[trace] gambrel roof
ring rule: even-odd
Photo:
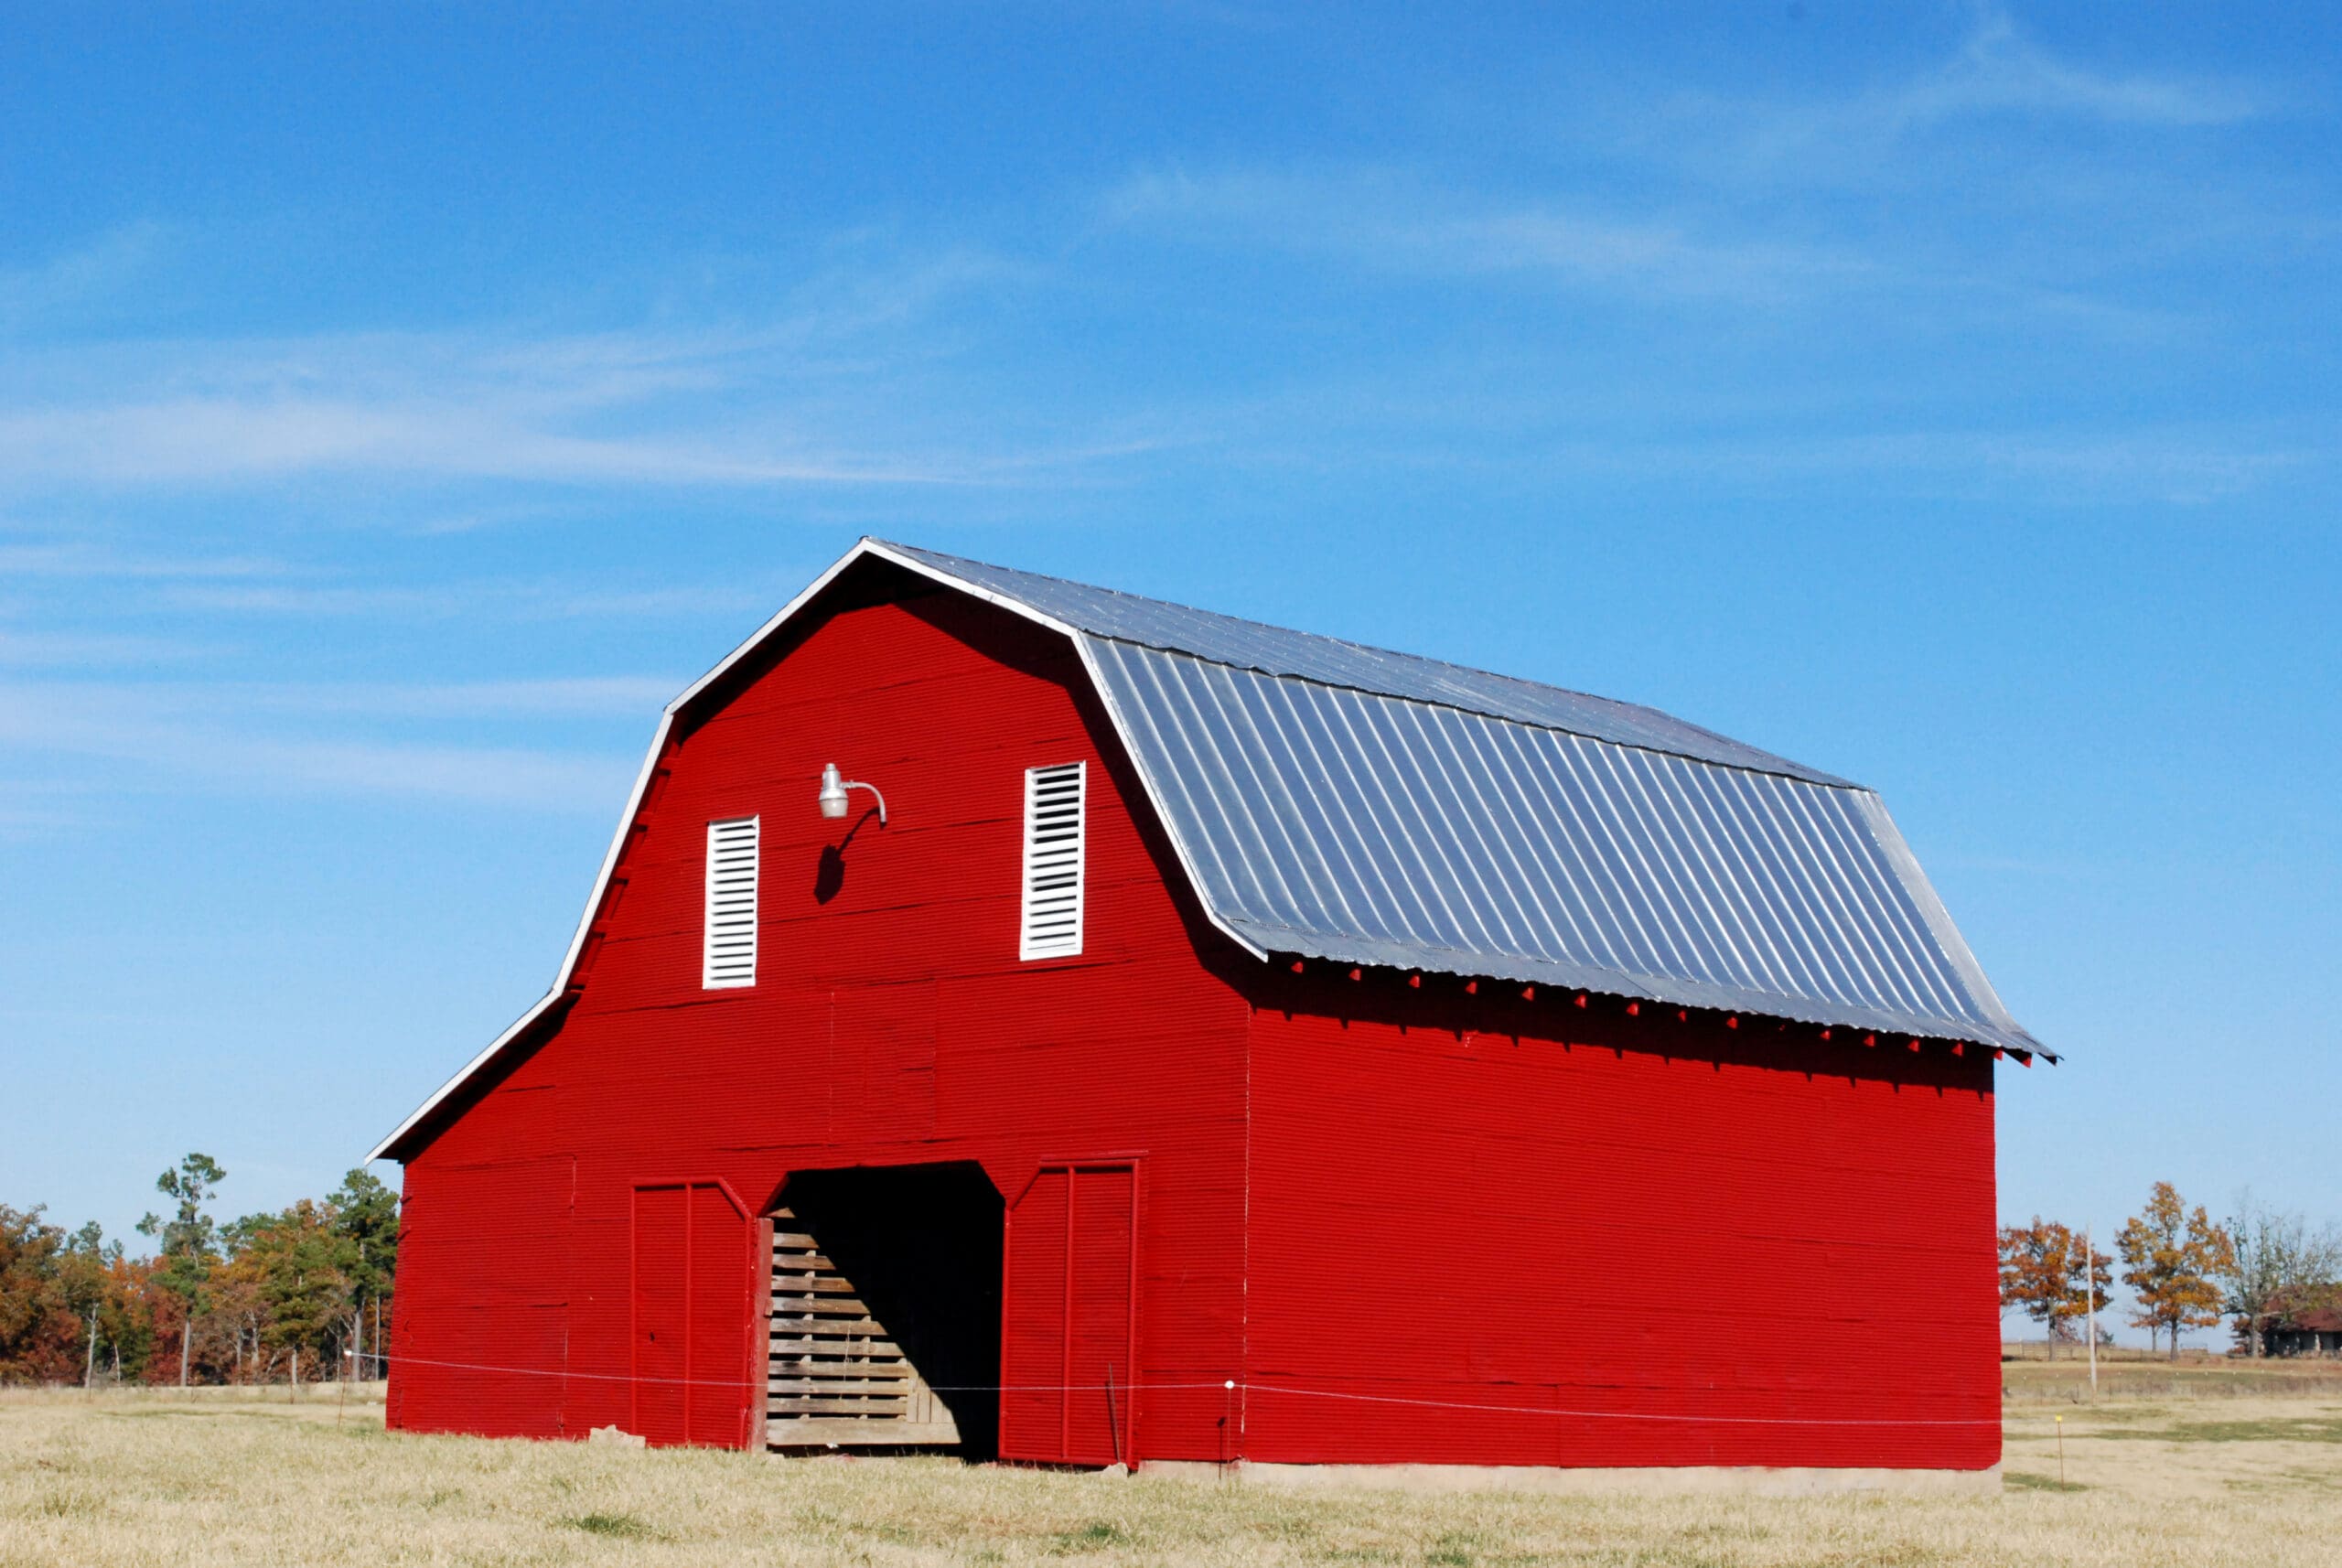
[[[999,606],[1071,638],[1209,919],[1249,952],[1543,983],[1646,1000],[2042,1052],[2005,1010],[1875,792],[1644,707],[866,538],[714,670],[669,704],[650,755],[658,757],[677,714],[855,562],[872,556]],[[585,936],[584,921],[549,994],[375,1150],[380,1158],[561,996]],[[616,864],[615,840],[586,918]],[[640,781],[619,830],[640,807]]]

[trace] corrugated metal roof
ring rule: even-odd
[[[1212,918],[1262,951],[1559,984],[1671,1003],[2041,1050],[2005,1012],[1875,794],[1652,710],[901,546],[876,546],[1071,630]]]

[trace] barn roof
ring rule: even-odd
[[[1209,919],[1249,951],[1566,986],[1639,999],[2048,1053],[2008,1015],[1875,792],[1649,708],[867,538],[670,706],[650,751],[655,761],[676,715],[858,560],[875,556],[1065,633],[1078,648]],[[616,839],[553,990],[370,1155],[392,1155],[438,1105],[561,997],[618,853]],[[635,818],[650,761],[619,828]]]
[[[1551,983],[1638,998],[2040,1050],[2004,1010],[1875,793],[1649,708],[899,545],[876,545],[883,553],[1056,625],[1072,634],[1213,921],[1255,951]]]

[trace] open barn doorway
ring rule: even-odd
[[[772,1213],[768,1388],[764,1438],[768,1448],[951,1448],[971,1460],[990,1460],[998,1447],[1004,1204],[979,1165],[953,1164],[792,1172]]]

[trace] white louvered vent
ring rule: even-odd
[[[708,824],[703,987],[708,989],[753,986],[756,969],[759,820],[753,817],[712,822]]]
[[[1020,958],[1026,960],[1077,955],[1082,950],[1086,762],[1028,769],[1026,775]]]

